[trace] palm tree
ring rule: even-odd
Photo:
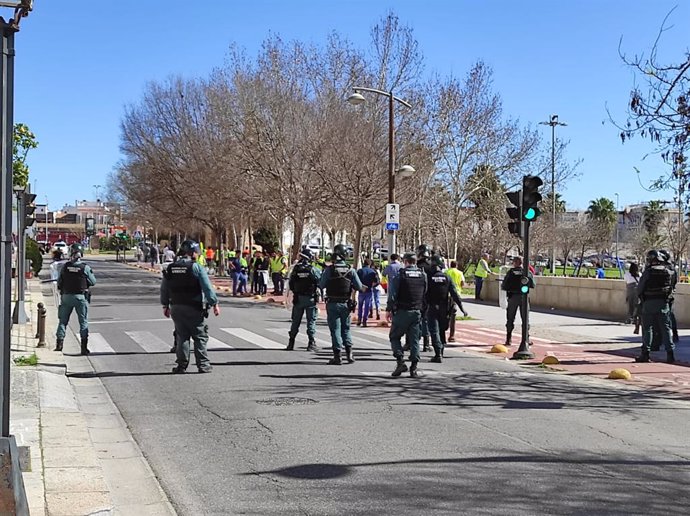
[[[657,200],[651,200],[643,209],[643,224],[648,234],[657,234],[660,225],[663,219],[665,209],[662,202]]]
[[[617,222],[617,215],[615,206],[613,201],[607,198],[603,197],[591,201],[589,206],[586,212],[590,219],[591,220],[611,226]]]

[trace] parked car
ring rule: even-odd
[[[51,254],[57,252],[55,251],[59,251],[62,253],[62,257],[67,257],[68,253],[68,246],[66,242],[62,241],[56,241],[51,248]]]

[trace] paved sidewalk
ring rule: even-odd
[[[42,287],[49,293],[49,288],[35,280],[29,280],[27,309],[33,320],[26,325],[14,325],[12,329],[12,357],[29,356],[35,352],[38,358],[38,366],[19,366],[11,363],[11,433],[16,436],[18,446],[29,446],[31,467],[23,476],[31,515],[66,515],[99,514],[144,515],[171,515],[176,513],[99,379],[90,375],[93,371],[87,358],[79,356],[79,341],[69,330],[65,341],[64,354],[52,351],[57,318],[52,295],[43,296]],[[35,321],[38,302],[43,302],[47,308],[46,329],[47,348],[36,348]]]

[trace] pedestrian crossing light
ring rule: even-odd
[[[24,192],[22,194],[23,198],[24,210],[24,219],[23,223],[25,229],[33,225],[35,221],[34,213],[36,208],[35,204],[36,194],[33,194]]]
[[[529,278],[523,276],[520,281],[521,283],[520,290],[522,294],[528,294],[529,292]]]
[[[522,224],[520,218],[521,213],[522,195],[522,191],[516,191],[512,192],[507,192],[506,195],[508,199],[513,206],[505,208],[510,220],[508,227],[510,233],[519,236],[517,237],[522,237]]]
[[[538,189],[543,185],[543,181],[537,176],[528,175],[523,177],[522,202],[521,210],[522,210],[522,221],[532,222],[542,213],[538,206],[542,199],[542,195],[539,193]]]

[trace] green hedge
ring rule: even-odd
[[[42,269],[43,262],[43,258],[38,244],[34,239],[26,238],[26,255],[27,259],[31,261],[31,267],[36,277]]]

